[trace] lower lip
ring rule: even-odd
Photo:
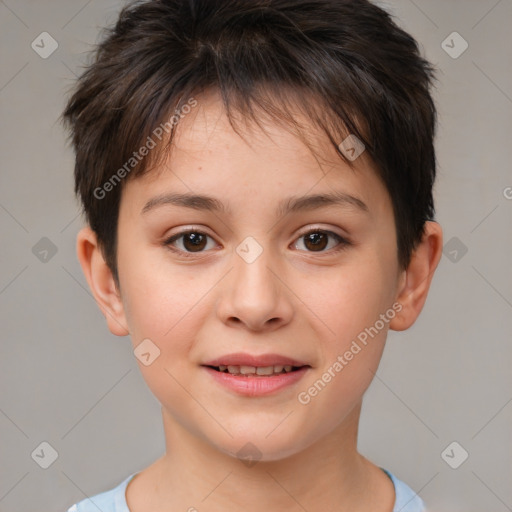
[[[294,384],[302,378],[309,368],[308,366],[301,367],[300,369],[287,373],[271,376],[253,376],[235,375],[215,370],[209,367],[204,366],[207,372],[218,382],[229,389],[241,395],[248,396],[264,396],[278,391]]]

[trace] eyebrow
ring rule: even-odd
[[[295,212],[308,211],[328,206],[354,207],[358,210],[365,213],[369,213],[369,208],[361,199],[346,193],[337,191],[332,193],[320,194],[299,197],[295,196],[282,200],[279,204],[276,210],[276,215],[281,216]],[[203,211],[209,211],[227,214],[231,214],[230,209],[223,204],[220,200],[210,196],[185,193],[169,193],[156,196],[149,200],[141,210],[141,214],[145,214],[155,208],[166,205],[173,205]]]

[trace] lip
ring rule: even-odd
[[[255,376],[235,375],[218,371],[208,366],[203,366],[206,372],[218,383],[232,391],[240,395],[253,397],[269,395],[280,391],[298,382],[311,368],[310,366],[304,366],[292,372],[280,374],[272,376]]]
[[[203,366],[218,366],[222,365],[245,366],[251,366],[260,367],[281,365],[302,366],[310,366],[308,363],[301,361],[277,354],[271,354],[254,355],[243,353],[231,353],[203,363]]]

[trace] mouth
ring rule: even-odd
[[[206,361],[201,365],[213,381],[229,391],[239,395],[252,397],[273,395],[287,388],[296,385],[308,372],[313,367],[305,362],[284,355],[267,353],[267,354],[254,355],[246,353],[233,353],[221,356],[215,359]]]
[[[250,378],[253,377],[271,377],[295,372],[300,370],[311,366],[307,365],[296,366],[292,365],[282,365],[260,366],[236,365],[221,365],[217,366],[209,365],[204,365],[220,373],[224,373],[237,376]]]

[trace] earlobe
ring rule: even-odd
[[[442,227],[436,222],[427,220],[423,237],[413,253],[407,270],[401,275],[400,284],[396,301],[401,304],[401,310],[390,323],[390,329],[398,331],[406,330],[413,325],[420,313],[425,303],[433,276],[442,255]]]
[[[77,255],[83,271],[92,293],[100,309],[105,317],[110,331],[114,334],[120,336],[125,336],[129,334],[123,305],[120,294],[117,288],[111,271],[105,261],[101,250],[98,244],[95,232],[88,225],[78,232],[76,245]]]

